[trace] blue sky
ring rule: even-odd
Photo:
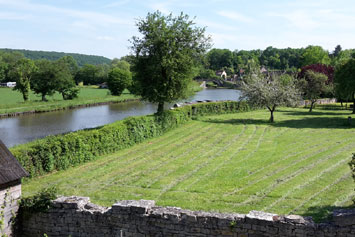
[[[55,51],[100,55],[112,58],[127,55],[130,51],[129,39],[133,36],[138,34],[135,24],[136,20],[145,17],[148,12],[159,10],[166,14],[171,13],[178,14],[182,11],[194,18],[198,26],[207,26],[206,33],[212,36],[213,47],[233,49],[264,49],[269,46],[281,48],[290,47],[305,47],[309,45],[320,45],[331,52],[338,43],[344,48],[355,48],[355,0],[205,0],[172,0],[168,1],[156,0],[105,0],[99,1],[83,0],[0,0],[0,48],[10,48]]]

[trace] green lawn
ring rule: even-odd
[[[190,122],[159,137],[75,168],[47,175],[43,177],[25,181],[23,192],[25,196],[33,194],[44,187],[56,185],[62,195],[74,195],[89,196],[94,203],[109,206],[119,199],[155,199],[158,205],[169,206],[177,206],[188,209],[246,213],[253,209],[282,214],[294,213],[304,215],[311,215],[317,220],[327,217],[327,212],[335,207],[348,207],[355,196],[354,189],[355,185],[352,179],[348,163],[355,148],[355,126],[349,128],[346,124],[349,111],[323,110],[317,109],[310,115],[306,109],[292,109],[282,108],[275,113],[275,124],[268,124],[269,113],[263,110],[243,113],[203,117]]]
[[[127,90],[120,97],[109,95],[108,90],[106,89],[99,89],[92,87],[83,87],[80,89],[79,98],[72,100],[63,100],[61,95],[57,93],[52,96],[47,96],[48,101],[46,102],[41,101],[41,97],[32,93],[30,95],[30,101],[26,102],[23,101],[22,94],[9,88],[0,88],[0,114],[38,110],[41,111],[53,110],[73,106],[103,102],[114,101],[124,101],[122,100],[137,98],[130,94]]]

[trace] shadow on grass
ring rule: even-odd
[[[275,118],[276,121],[274,123],[270,123],[268,120],[260,119],[241,119],[219,120],[207,120],[204,122],[211,123],[215,123],[236,124],[234,125],[241,124],[266,125],[277,127],[300,128],[319,128],[317,129],[326,128],[331,128],[346,129],[355,128],[355,121],[353,121],[351,127],[348,123],[347,118],[331,117],[309,117],[301,119],[289,120],[277,121],[277,115]]]
[[[341,113],[337,112],[329,112],[330,111],[332,110],[324,110],[328,112],[323,112],[315,111],[309,112],[307,108],[307,110],[301,111],[280,110],[277,110],[277,112],[282,112],[288,115],[303,116],[331,116],[346,115],[350,115],[348,116],[354,115],[355,117],[355,114],[350,113],[353,111],[346,112],[345,110],[342,112]],[[340,111],[338,110],[333,110],[336,111]]]
[[[305,212],[301,213],[299,213],[303,216],[312,216],[312,219],[317,223],[324,222],[328,222],[332,221],[332,214],[334,210],[339,210],[354,209],[355,207],[355,206],[343,207],[327,205],[323,205],[321,206],[313,206],[308,208]]]

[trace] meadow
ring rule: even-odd
[[[18,112],[35,111],[46,111],[62,109],[83,105],[106,102],[116,102],[123,101],[129,99],[138,99],[134,95],[130,94],[128,90],[125,90],[121,96],[111,96],[108,89],[99,89],[96,87],[88,87],[81,87],[78,98],[71,100],[63,100],[62,95],[56,92],[53,96],[48,96],[46,97],[48,101],[41,101],[41,96],[37,95],[32,92],[30,94],[30,101],[26,102],[23,101],[23,98],[21,93],[17,91],[14,91],[10,88],[0,88],[0,114],[5,114]]]
[[[94,161],[82,165],[29,180],[25,180],[23,187],[24,196],[32,195],[45,187],[56,186],[62,195],[72,195],[89,196],[94,203],[109,206],[118,200],[131,199],[155,199],[158,205],[179,207],[195,210],[247,213],[252,209],[281,214],[291,213],[315,217],[315,221],[324,220],[332,209],[351,206],[354,196],[354,185],[348,164],[354,151],[355,141],[355,128],[347,124],[348,111],[315,109],[313,113],[308,113],[306,109],[300,108],[295,109],[281,108],[275,114],[276,123],[271,124],[267,121],[269,113],[263,110],[234,114],[200,117],[159,137],[152,139],[110,155],[103,156]]]

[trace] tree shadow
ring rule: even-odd
[[[318,223],[323,222],[331,222],[332,220],[332,214],[334,210],[341,210],[354,209],[355,207],[354,205],[346,207],[342,207],[329,205],[323,205],[319,206],[312,206],[302,213],[297,213],[300,214],[303,216],[311,216],[314,222]]]
[[[205,120],[205,122],[210,123],[216,123],[235,124],[233,125],[242,124],[265,125],[276,127],[301,128],[314,128],[316,129],[329,128],[348,129],[355,128],[355,122],[354,120],[350,126],[347,119],[348,118],[330,117],[308,117],[300,119],[277,121],[277,117],[275,117],[275,122],[271,124],[268,120],[260,119],[240,119],[218,120]]]
[[[333,110],[331,110],[323,110],[328,112],[325,112],[315,111],[309,112],[308,110],[304,111],[296,111],[284,110],[281,109],[276,111],[277,112],[282,112],[288,115],[303,116],[332,116],[343,115],[347,115],[351,116],[353,114],[350,112],[341,112],[343,113],[335,112],[329,112]],[[338,111],[336,110],[334,110],[334,111]]]

